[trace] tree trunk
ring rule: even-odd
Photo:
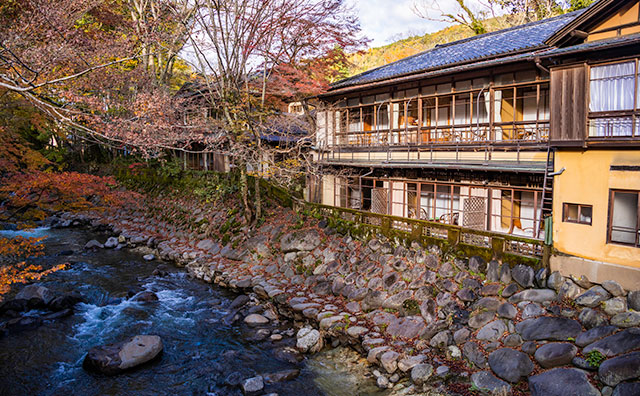
[[[246,164],[242,164],[240,168],[241,168],[241,178],[240,182],[241,188],[241,192],[244,208],[245,221],[247,225],[251,223],[251,219],[252,215],[250,205],[249,207],[248,192],[248,188],[247,175]]]
[[[259,220],[260,221],[262,206],[261,198],[260,185],[260,177],[256,176],[254,179],[255,196],[254,197],[255,203],[254,201],[255,209],[255,220],[256,224]]]

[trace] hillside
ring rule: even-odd
[[[368,49],[364,52],[351,55],[349,60],[353,63],[348,69],[348,76],[352,76],[379,66],[393,62],[406,57],[432,48],[439,44],[447,43],[469,37],[473,35],[472,30],[462,25],[455,25],[433,33],[428,33],[422,36],[415,36],[400,40],[385,46]],[[485,20],[485,26],[489,32],[503,29],[509,27],[506,16]]]

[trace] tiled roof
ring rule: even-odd
[[[572,21],[584,11],[580,10],[555,17],[515,27],[472,37],[446,44],[439,45],[432,49],[362,73],[352,77],[339,81],[332,85],[333,89],[373,82],[415,73],[443,68],[459,64],[544,48],[546,48],[545,41],[557,31]]]

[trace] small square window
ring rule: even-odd
[[[563,221],[566,222],[582,224],[591,225],[592,223],[592,206],[590,205],[573,204],[569,203],[563,203]]]

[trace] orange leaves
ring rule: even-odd
[[[39,256],[43,254],[44,246],[40,242],[46,238],[44,237],[38,238],[32,237],[26,238],[22,236],[17,236],[14,238],[0,238],[0,256],[8,258],[24,258],[34,256]]]
[[[12,284],[21,283],[26,283],[40,280],[42,278],[54,272],[65,269],[68,265],[68,263],[60,264],[44,271],[41,266],[27,263],[23,261],[13,265],[8,265],[0,268],[0,302],[3,298],[2,295],[6,294],[10,289]]]
[[[113,177],[103,177],[73,172],[53,173],[35,171],[26,173],[15,174],[2,180],[0,188],[0,201],[4,202],[4,213],[0,212],[0,218],[30,222],[41,220],[54,213],[62,211],[75,212],[90,210],[100,210],[133,202],[139,199],[138,194],[131,192],[123,191],[113,188],[118,185]]]

